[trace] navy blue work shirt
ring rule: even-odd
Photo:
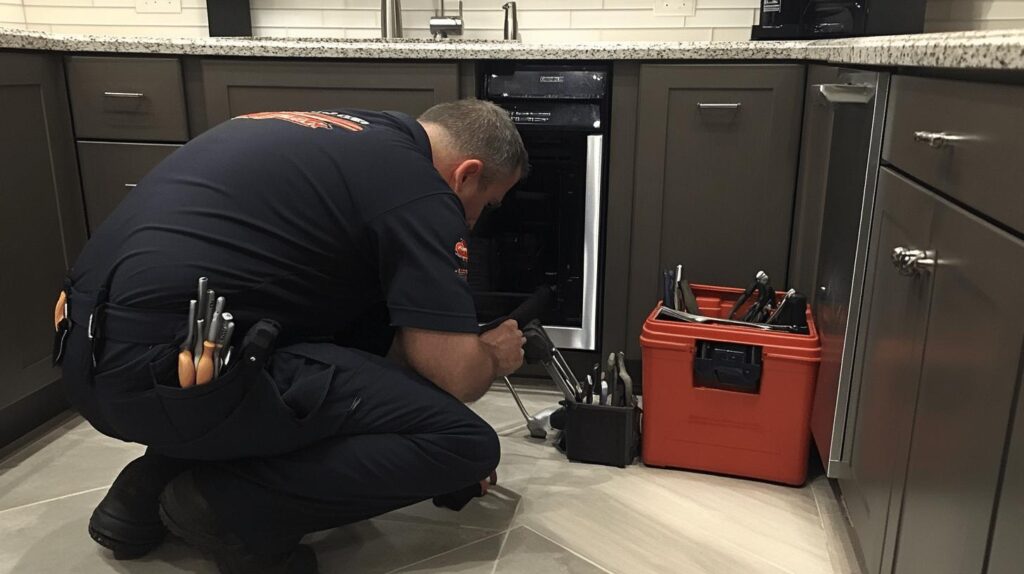
[[[110,302],[136,308],[187,313],[189,299],[196,297],[196,278],[207,275],[212,289],[227,297],[227,306],[241,329],[264,317],[282,323],[282,335],[291,341],[331,338],[358,348],[364,331],[388,326],[471,333],[479,331],[475,309],[466,280],[465,216],[461,202],[433,167],[429,137],[417,121],[401,113],[352,110],[307,112],[268,112],[237,117],[209,130],[175,152],[147,175],[98,229],[73,267],[71,277],[77,289],[93,290],[110,277]]]

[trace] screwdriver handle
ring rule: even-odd
[[[188,388],[193,386],[196,382],[196,373],[191,350],[183,349],[178,356],[178,375],[181,388]]]
[[[214,378],[214,365],[213,358],[216,346],[212,341],[204,341],[203,346],[203,351],[196,370],[196,384],[201,385],[209,383]]]

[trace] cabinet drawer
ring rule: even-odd
[[[102,142],[78,142],[80,168],[82,177],[83,189],[90,232],[94,232],[102,221],[114,210],[121,201],[149,171],[180,146],[169,144],[137,144]]]
[[[184,142],[188,139],[188,133],[182,75],[179,60],[172,58],[120,58],[75,56],[68,58],[67,70],[76,137],[80,139],[97,139]]]
[[[978,211],[1019,231],[1024,230],[1024,200],[1020,198],[1019,182],[1024,180],[1024,140],[1019,135],[1024,132],[1024,87],[898,76],[893,78],[883,158],[905,172]]]

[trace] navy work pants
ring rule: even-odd
[[[378,356],[329,343],[307,343],[278,348],[266,357],[237,357],[217,381],[188,389],[178,388],[176,372],[177,348],[174,344],[147,346],[105,341],[97,367],[91,368],[92,349],[81,328],[72,330],[64,361],[64,380],[70,400],[97,429],[111,436],[148,445],[154,452],[194,461],[197,483],[222,523],[254,550],[269,551],[292,544],[304,534],[358,521],[466,487],[486,478],[499,462],[499,442],[493,429],[463,404],[422,377]]]

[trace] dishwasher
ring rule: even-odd
[[[874,211],[876,188],[890,79],[889,73],[849,69],[838,69],[835,82],[814,85],[816,96],[828,105],[832,131],[828,150],[823,150],[821,164],[813,167],[823,171],[824,192],[813,309],[821,340],[821,360],[811,417],[812,434],[829,478],[846,478],[850,472],[850,450],[859,386],[854,367],[858,328],[862,300],[871,223]]]

